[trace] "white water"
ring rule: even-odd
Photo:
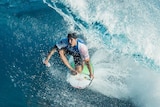
[[[72,0],[61,0],[61,3],[72,10],[67,14],[62,11],[53,3],[58,3],[58,1],[54,1],[49,6],[56,10],[68,23],[69,28],[68,31],[74,30],[74,27],[77,26],[81,29],[87,40],[89,49],[93,49],[96,50],[91,57],[92,61],[94,65],[95,73],[95,78],[92,85],[90,89],[101,93],[105,95],[110,97],[130,99],[139,107],[158,107],[160,104],[160,87],[158,84],[160,81],[158,68],[156,69],[151,65],[160,66],[160,40],[159,36],[160,32],[159,28],[160,24],[160,1],[156,0],[152,1],[146,0],[141,1],[139,0],[134,0],[130,1],[126,0],[91,0],[93,1],[87,0],[76,1]],[[104,25],[105,28],[107,28],[109,33],[112,38],[110,42],[111,44],[110,49],[105,43],[109,41],[103,38],[103,33],[97,29],[95,29],[91,23],[98,22]],[[84,21],[88,24],[89,28],[86,28],[77,21],[75,21],[71,13],[75,14],[78,18]],[[136,61],[132,54],[137,53],[143,56],[142,60],[139,58],[140,61]],[[144,58],[149,59],[154,62],[146,62]],[[124,35],[124,38],[119,37],[120,34]],[[45,4],[47,2],[44,0]]]

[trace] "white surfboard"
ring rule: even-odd
[[[68,76],[67,80],[70,84],[71,86],[75,88],[82,89],[86,88],[91,84],[92,80],[89,76],[90,75],[81,74],[73,75],[69,73]]]
[[[75,75],[73,75],[69,72],[67,76],[67,80],[70,84],[71,86],[75,88],[81,89],[88,88],[86,87],[90,86],[90,84],[91,84],[93,79],[90,78],[89,74],[90,74],[86,65],[85,64],[82,72],[82,73]],[[72,64],[71,64],[73,68],[74,66],[73,62]],[[92,69],[93,71],[93,66]]]

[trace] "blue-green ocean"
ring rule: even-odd
[[[160,37],[160,0],[134,0],[130,1],[126,0],[57,0],[0,0],[0,107],[160,107],[160,101]],[[86,41],[88,47],[91,60],[94,67],[94,73],[95,77],[90,87],[83,90],[73,88],[69,84],[66,77],[68,69],[62,62],[56,52],[50,59],[51,67],[49,68],[43,65],[42,61],[56,42],[62,38],[66,37],[68,32],[75,32]]]

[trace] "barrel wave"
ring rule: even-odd
[[[150,1],[146,0],[141,1],[137,0],[130,1],[126,0],[82,0],[78,1],[72,0],[23,0],[9,1],[2,0],[0,3],[1,7],[0,28],[0,44],[1,70],[0,81],[1,85],[0,92],[2,93],[0,97],[0,106],[9,107],[13,106],[18,107],[20,106],[25,107],[62,107],[87,107],[85,106],[94,107],[158,107],[160,104],[160,87],[158,83],[160,82],[160,43],[159,35],[160,35],[160,4],[159,0]],[[86,89],[82,90],[75,89],[67,83],[66,78],[68,70],[61,61],[58,54],[53,55],[50,61],[51,67],[49,68],[43,65],[42,61],[49,51],[59,39],[66,37],[68,32],[75,32],[86,41],[89,51],[92,63],[94,67],[94,73],[95,77],[90,87]]]

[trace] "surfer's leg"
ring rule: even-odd
[[[71,70],[72,74],[74,74],[74,75],[78,73],[72,68],[67,59],[65,55],[65,53],[66,53],[64,49],[60,49],[62,50],[59,50],[59,54],[61,59],[66,66]]]
[[[78,65],[80,66],[76,66],[75,68],[78,73],[81,73],[83,69],[82,65]]]
[[[81,73],[83,69],[83,64],[84,66],[82,58],[79,56],[74,56],[73,59],[74,57],[75,69],[78,73]]]

